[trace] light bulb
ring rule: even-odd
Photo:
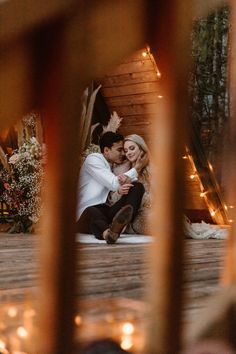
[[[134,327],[132,323],[128,322],[127,322],[123,324],[122,328],[122,332],[127,335],[131,335],[134,331]]]
[[[124,337],[121,342],[120,345],[120,347],[124,350],[129,350],[133,345],[133,343],[132,338],[128,337]]]
[[[27,331],[25,328],[26,327],[21,326],[17,328],[17,332],[18,336],[22,338],[26,338],[28,336],[28,332]]]

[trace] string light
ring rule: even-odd
[[[235,221],[232,219],[227,220],[230,222],[228,223],[233,223]]]
[[[18,336],[22,338],[26,338],[28,336],[28,332],[27,331],[25,328],[26,327],[21,326],[17,328],[17,332]]]
[[[189,179],[193,179],[197,176],[195,174],[191,174],[189,177],[191,178]]]
[[[123,324],[122,328],[122,332],[127,335],[131,335],[134,331],[134,327],[132,323],[128,322],[127,322]]]
[[[161,95],[156,96],[160,99],[162,99],[164,97]]]
[[[188,159],[188,156],[187,155],[183,155],[182,158],[183,159]]]
[[[142,54],[143,57],[146,57],[147,56],[147,52],[145,51],[143,51]]]
[[[8,316],[12,318],[16,317],[18,312],[17,310],[18,309],[14,307],[10,307],[7,312]]]
[[[224,207],[225,210],[228,210],[228,208],[226,204]]]
[[[208,166],[209,164],[209,168],[212,172],[213,171],[213,167],[211,163],[209,161]]]
[[[120,344],[120,346],[123,350],[127,350],[131,349],[132,345],[133,347],[133,342],[131,337],[125,336],[124,336]]]
[[[201,199],[202,198],[206,195],[206,192],[201,192],[200,195]]]
[[[216,211],[213,210],[210,212],[211,216],[215,216],[216,212]]]
[[[234,207],[234,205],[232,205],[228,206],[229,209],[233,209]]]
[[[74,320],[75,324],[78,326],[80,326],[82,322],[82,320],[81,316],[77,315]]]
[[[161,74],[158,70],[157,75],[159,77],[161,77]]]

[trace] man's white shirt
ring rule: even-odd
[[[118,181],[118,177],[112,173],[110,165],[103,155],[99,153],[93,153],[88,155],[83,164],[81,168],[80,175],[79,187],[78,196],[79,196],[77,208],[77,221],[84,210],[90,206],[106,203],[107,198],[110,191],[116,191],[119,189],[120,185]],[[131,168],[131,169],[123,174],[127,175],[131,179],[131,183],[137,180],[138,176],[137,172],[135,168]]]

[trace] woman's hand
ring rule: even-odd
[[[142,169],[148,165],[149,161],[148,154],[143,152],[144,151],[140,152],[139,156],[136,161],[134,166],[138,174],[140,173]]]
[[[121,185],[119,189],[118,188],[118,193],[121,195],[127,195],[129,191],[129,190],[133,185],[134,184],[127,183],[122,185]]]

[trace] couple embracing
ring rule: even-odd
[[[142,137],[135,134],[130,135],[124,138],[121,134],[111,132],[107,132],[101,137],[99,142],[101,153],[93,153],[87,156],[81,168],[80,176],[79,195],[79,204],[77,210],[77,223],[78,231],[83,232],[87,231],[95,235],[96,238],[103,240],[110,244],[115,243],[123,230],[127,233],[146,233],[146,214],[147,210],[150,206],[150,187],[149,168],[148,149]],[[124,163],[124,156],[126,159]]]

